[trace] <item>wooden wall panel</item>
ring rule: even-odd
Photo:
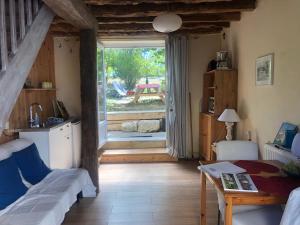
[[[52,100],[56,98],[56,90],[35,90],[23,89],[20,94],[9,120],[9,125],[11,129],[28,127],[29,111],[29,105],[35,102],[42,104],[43,110],[41,116],[44,122],[48,116],[53,116]],[[41,88],[41,82],[46,81],[52,82],[54,89],[55,87],[54,60],[54,48],[53,37],[49,34],[48,34],[41,48],[33,66],[32,67],[30,72],[27,78],[31,81],[31,85],[35,88]],[[16,134],[12,134],[8,136],[4,134],[0,137],[0,144],[16,138]]]

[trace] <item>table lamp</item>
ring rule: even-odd
[[[226,139],[228,141],[232,140],[232,128],[235,122],[239,122],[240,120],[239,116],[238,115],[234,109],[225,109],[223,113],[222,113],[218,119],[218,121],[226,122],[225,123],[227,132]]]

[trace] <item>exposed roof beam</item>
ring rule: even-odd
[[[117,32],[103,31],[99,31],[98,29],[98,34],[100,37],[119,36],[161,36],[165,36],[166,34],[153,31],[129,31]],[[223,29],[219,27],[220,28],[208,28],[188,29],[182,29],[172,33],[173,34],[213,34],[220,33]]]
[[[171,3],[175,1],[173,0],[85,0],[86,5],[87,4],[94,5],[104,5],[108,4],[117,5],[134,5],[142,3]],[[195,3],[208,2],[227,1],[232,1],[230,0],[176,0],[177,2],[188,3]]]
[[[82,0],[43,0],[57,15],[63,18],[67,22],[78,28],[83,29],[92,29],[97,27],[97,22],[95,18],[92,14],[89,9],[84,3]]]
[[[154,31],[152,24],[148,23],[143,23],[145,24],[102,24],[98,26],[99,33],[100,32],[104,31],[117,32],[126,32],[124,33],[131,31]],[[227,22],[203,22],[201,23],[189,23],[183,24],[180,30],[188,30],[200,28],[208,28],[225,27],[229,27],[231,23]]]
[[[135,17],[152,16],[156,16],[167,12],[171,12],[179,14],[185,14],[208,13],[215,13],[234,12],[247,11],[254,10],[256,6],[256,0],[233,0],[229,2],[222,1],[220,2],[207,2],[191,4],[182,3],[162,4],[148,3],[144,3],[136,5],[111,5],[95,6],[91,7],[93,12],[96,17]]]
[[[241,17],[241,13],[239,12],[235,12],[231,13],[224,13],[216,14],[212,13],[204,14],[181,15],[180,15],[184,23],[185,22],[217,22],[236,21],[240,21]],[[145,17],[97,17],[98,23],[101,24],[117,24],[136,23],[152,23],[152,22],[155,17],[153,16],[149,16]]]

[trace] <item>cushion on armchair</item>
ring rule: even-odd
[[[20,150],[13,153],[13,157],[14,157],[25,180],[34,185],[38,183],[48,175],[51,171],[45,164],[41,158],[40,157],[39,153],[35,144],[34,143]]]
[[[4,209],[26,193],[27,189],[27,187],[23,184],[18,168],[17,164],[14,158],[15,157],[9,157],[9,158],[1,160],[0,163],[0,210]]]

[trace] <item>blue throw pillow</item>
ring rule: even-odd
[[[51,171],[44,163],[42,159],[40,157],[39,153],[35,144],[34,143],[29,146],[25,148],[24,149],[13,153],[13,155],[25,180],[34,185],[38,183],[48,175]]]
[[[14,158],[10,156],[10,158],[0,161],[0,210],[4,209],[5,208],[12,203],[25,194],[28,189],[27,188],[23,183],[19,172],[17,164]]]

